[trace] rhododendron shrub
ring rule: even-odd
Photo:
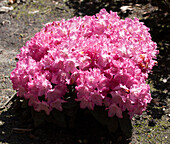
[[[134,114],[141,114],[145,110],[147,105],[151,100],[150,87],[146,83],[146,79],[148,78],[148,74],[156,63],[155,59],[158,52],[156,49],[157,48],[156,43],[152,41],[148,28],[136,18],[134,20],[127,18],[124,20],[120,19],[117,13],[110,11],[110,14],[103,8],[99,13],[93,16],[77,17],[67,20],[56,21],[49,23],[38,33],[20,49],[21,53],[16,56],[19,60],[16,65],[16,67],[12,72],[10,77],[12,81],[14,90],[17,90],[17,95],[28,100],[28,105],[33,106],[36,111],[44,111],[49,115],[52,110],[55,109],[62,111],[63,109],[62,105],[67,102],[68,95],[72,97],[71,92],[75,91],[76,95],[73,99],[78,103],[80,103],[80,108],[87,108],[90,110],[94,110],[95,106],[100,106],[105,107],[109,117],[113,117],[115,115],[120,118],[122,118],[122,112],[127,111],[132,119]]]

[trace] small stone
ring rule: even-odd
[[[9,0],[9,4],[11,4],[15,3],[16,0]]]
[[[4,6],[0,7],[0,13],[5,13],[10,11],[13,10],[13,7],[9,7]]]
[[[18,5],[20,3],[22,2],[19,0],[17,0]]]
[[[27,13],[31,14],[34,14],[39,12],[39,10],[34,10],[36,11],[30,11]]]
[[[120,10],[124,13],[126,13],[128,11],[132,11],[133,10],[132,6],[123,6],[119,8],[121,9]]]
[[[161,80],[165,83],[167,83],[167,79],[165,79]]]
[[[0,121],[0,127],[3,126],[4,122],[2,121]]]
[[[2,23],[2,25],[6,24],[10,24],[12,23],[8,20],[4,20]]]

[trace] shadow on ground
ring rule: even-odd
[[[108,143],[123,144],[128,144],[130,141],[130,139],[125,138],[119,130],[113,135],[114,134],[109,133],[106,127],[101,125],[95,118],[85,110],[80,110],[78,119],[76,121],[76,126],[73,128],[60,128],[53,124],[46,121],[40,124],[35,127],[34,122],[32,118],[31,112],[31,108],[23,108],[22,106],[22,102],[20,102],[20,100],[16,98],[12,103],[7,105],[7,111],[2,112],[0,115],[0,132],[1,136],[0,138],[0,142],[4,143],[15,144],[23,143],[26,144],[43,144],[41,143],[48,144],[54,143],[61,144],[81,144],[81,143],[85,144],[89,143],[89,144],[93,143],[93,144],[97,143],[98,144]],[[39,117],[41,122],[41,117]]]

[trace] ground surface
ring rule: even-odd
[[[24,4],[21,0],[20,3],[15,3],[11,5],[7,4],[6,0],[2,0],[0,3],[0,108],[0,144],[23,144],[37,144],[46,143],[44,144],[53,143],[60,144],[67,143],[71,144],[80,143],[106,143],[110,144],[115,143],[132,143],[130,144],[144,143],[157,144],[162,143],[166,144],[169,143],[170,135],[170,112],[169,105],[170,107],[169,90],[169,77],[168,72],[170,71],[169,62],[170,64],[169,57],[170,46],[169,39],[170,35],[169,27],[170,29],[169,9],[162,3],[158,3],[153,0],[151,4],[147,0],[143,0],[142,3],[134,3],[119,1],[106,2],[81,0],[66,1],[58,0],[27,0]],[[34,128],[32,125],[32,121],[27,117],[29,116],[28,111],[19,109],[21,104],[15,98],[4,107],[4,103],[11,98],[14,93],[9,77],[11,72],[15,67],[16,62],[15,58],[18,53],[20,48],[37,32],[43,27],[43,24],[56,20],[67,19],[76,16],[92,15],[98,12],[102,8],[106,8],[107,10],[118,11],[119,16],[123,17],[131,17],[129,18],[137,17],[149,27],[151,28],[151,33],[153,40],[157,42],[160,53],[158,57],[159,66],[154,68],[153,73],[147,82],[151,85],[151,89],[153,100],[151,104],[149,104],[148,109],[141,116],[137,116],[132,119],[133,131],[133,136],[127,141],[122,135],[112,136],[108,135],[104,128],[100,126],[92,119],[84,123],[86,126],[88,123],[88,128],[80,126],[82,130],[60,129],[49,124],[45,124],[40,127]],[[14,8],[6,12],[1,8],[5,6]],[[128,6],[125,12],[120,10],[121,6]],[[24,128],[27,130],[18,130],[14,128]]]

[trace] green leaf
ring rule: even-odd
[[[93,111],[90,111],[96,120],[100,122],[101,124],[106,125],[107,125],[107,124],[109,120],[107,113],[103,107],[98,107],[96,106]]]
[[[59,127],[66,128],[67,126],[66,120],[65,119],[65,115],[63,111],[62,112],[57,110],[53,110],[50,115],[52,115],[53,121],[54,124]]]
[[[32,107],[32,110],[31,111],[34,122],[34,126],[37,127],[41,125],[45,122],[45,118],[46,116],[45,112],[36,112]]]
[[[97,120],[102,124],[107,126],[108,130],[112,133],[115,133],[117,130],[119,125],[118,121],[119,122],[117,117],[115,116],[111,118],[109,117],[108,116],[107,112],[104,107],[95,107],[94,111],[91,111],[92,114],[95,118]]]
[[[119,125],[118,120],[119,119],[115,116],[111,118],[110,117],[107,125],[109,131],[112,133],[115,133],[117,130]]]
[[[131,121],[127,112],[123,112],[123,117],[124,118],[120,119],[119,120],[120,127],[124,135],[129,138],[132,136],[132,126]]]
[[[22,108],[28,108],[29,107],[28,104],[28,100],[24,99],[22,104],[21,107]]]
[[[76,121],[75,123],[77,116],[77,114],[79,107],[78,105],[74,105],[74,107],[72,107],[68,108],[68,107],[64,109],[64,112],[67,118],[67,123],[69,128],[71,128],[75,127]]]

